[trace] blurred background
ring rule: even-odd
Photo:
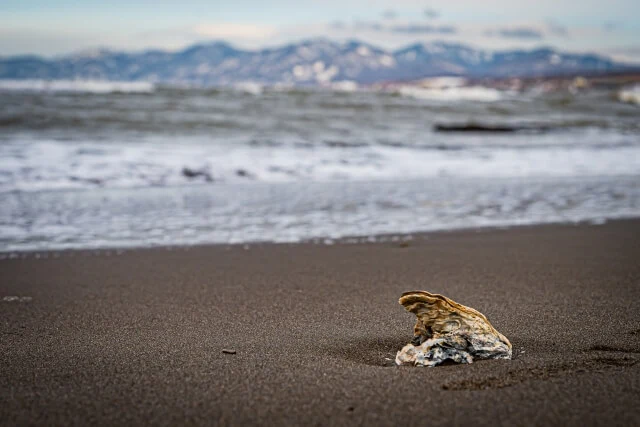
[[[257,1],[84,1],[4,0],[0,9],[0,251],[226,243],[319,241],[404,240],[421,231],[558,222],[603,222],[611,218],[640,217],[640,6],[636,0],[519,2],[502,0],[472,1]]]

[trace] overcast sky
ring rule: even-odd
[[[179,49],[193,43],[215,39],[224,39],[240,47],[259,48],[319,36],[341,40],[355,38],[390,48],[397,47],[418,41],[445,40],[461,42],[490,49],[521,47],[550,46],[572,51],[593,51],[610,55],[618,59],[640,61],[640,0],[541,0],[519,1],[495,0],[448,0],[442,1],[388,0],[241,0],[227,1],[213,0],[151,1],[129,0],[0,0],[0,56],[27,54],[58,55],[91,48],[104,47],[131,51],[149,48]]]

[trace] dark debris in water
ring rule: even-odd
[[[193,179],[201,177],[205,179],[206,182],[213,182],[214,180],[210,173],[208,171],[201,169],[194,169],[186,167],[183,167],[182,171],[182,175],[186,177],[186,178]]]
[[[540,133],[549,131],[551,127],[539,125],[509,125],[511,124],[503,125],[482,124],[474,123],[448,124],[436,123],[432,129],[436,132],[466,132],[475,133],[479,132],[484,133],[508,133],[521,132],[523,131]]]

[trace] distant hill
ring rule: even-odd
[[[225,42],[199,44],[177,52],[154,50],[132,53],[100,50],[51,59],[29,56],[0,58],[0,79],[89,79],[190,84],[210,86],[230,85],[245,82],[255,82],[265,84],[322,85],[340,81],[351,81],[361,84],[369,84],[378,82],[411,80],[435,76],[492,77],[540,77],[637,71],[640,67],[617,63],[605,57],[593,54],[569,54],[548,48],[494,52],[476,49],[464,45],[440,42],[414,44],[397,50],[386,50],[360,41],[336,42],[325,39],[314,39],[275,48],[252,51],[238,49]]]

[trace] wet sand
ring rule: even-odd
[[[640,219],[597,225],[557,225],[498,230],[421,234],[407,245],[394,243],[267,245],[143,249],[120,251],[67,251],[0,260],[0,425],[140,424],[381,425],[640,425]],[[514,360],[425,368],[384,366],[411,337],[414,320],[396,301],[402,292],[416,289],[435,291],[481,311],[514,344]]]

